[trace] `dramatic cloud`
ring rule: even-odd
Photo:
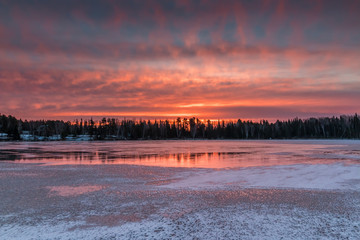
[[[27,1],[0,1],[0,113],[13,115],[23,118],[51,118],[72,119],[83,116],[90,117],[108,116],[146,118],[187,117],[194,116],[213,119],[222,118],[269,119],[334,115],[359,113],[360,89],[360,1],[237,1],[182,1],[153,0],[149,1]]]

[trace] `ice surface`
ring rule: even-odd
[[[0,143],[0,239],[282,239],[360,239],[360,141],[331,141],[311,140],[305,141],[187,141],[79,142],[27,142]]]
[[[285,166],[260,167],[256,168],[243,168],[235,170],[200,171],[189,176],[183,177],[182,180],[164,185],[165,187],[178,188],[188,187],[196,189],[199,188],[216,188],[230,185],[234,185],[243,187],[272,188],[289,188],[312,189],[345,190],[353,190],[360,191],[360,165],[346,165],[339,163],[337,164],[297,165]]]

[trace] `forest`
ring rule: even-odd
[[[220,120],[215,121],[205,120],[201,120],[197,118],[179,118],[172,120],[133,120],[109,118],[103,118],[99,121],[95,121],[91,118],[86,120],[80,119],[73,122],[58,120],[22,120],[9,115],[8,116],[0,114],[0,140],[27,140],[31,141],[46,140],[145,140],[150,139],[154,140],[163,139],[312,139],[316,138],[343,139],[360,139],[360,117],[356,114],[351,116],[329,117],[302,119],[296,118],[289,120],[270,123],[266,120],[262,120],[259,122],[236,120],[238,121]]]

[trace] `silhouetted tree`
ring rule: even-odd
[[[274,123],[269,123],[266,119],[259,122],[245,121],[223,121],[225,120],[212,121],[208,120],[204,123],[195,117],[187,119],[178,118],[172,121],[166,120],[143,121],[110,119],[103,118],[96,123],[92,118],[89,120],[75,120],[75,122],[55,120],[21,121],[12,116],[0,115],[0,133],[5,134],[8,140],[20,140],[23,133],[30,134],[36,139],[48,139],[52,136],[58,136],[52,139],[65,139],[69,136],[88,135],[90,139],[96,140],[113,139],[184,139],[188,138],[217,139],[270,139],[309,138],[360,138],[360,121],[359,117],[356,113],[354,116],[348,116],[317,118],[310,118],[304,120],[297,118],[291,120],[283,121],[278,120]],[[4,140],[4,135],[0,138]]]

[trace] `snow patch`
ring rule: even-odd
[[[316,165],[297,165],[283,166],[259,167],[224,170],[211,170],[192,172],[191,175],[183,176],[179,176],[181,180],[161,186],[169,188],[190,188],[194,189],[209,188],[217,188],[232,185],[247,188],[251,187],[280,188],[309,189],[344,190],[353,190],[360,191],[360,165],[328,164],[320,164]]]

